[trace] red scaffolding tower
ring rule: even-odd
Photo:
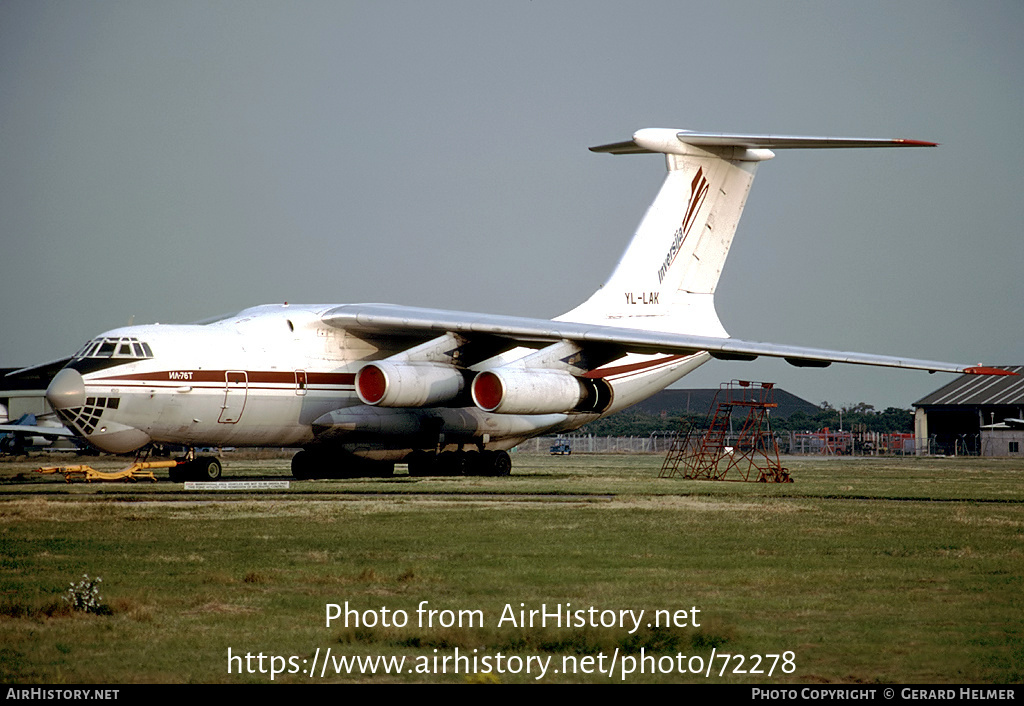
[[[679,476],[686,479],[762,482],[793,482],[788,471],[781,466],[777,441],[770,427],[769,410],[778,406],[774,401],[774,383],[732,380],[720,387],[704,425],[685,423],[677,430],[659,475],[664,478]],[[731,434],[731,422],[734,408],[747,411],[739,435]]]

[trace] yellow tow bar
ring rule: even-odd
[[[119,471],[109,472],[98,471],[87,465],[41,467],[35,470],[40,473],[49,474],[62,473],[67,483],[80,479],[87,482],[98,481],[136,481],[140,479],[158,480],[150,469],[157,468],[170,468],[178,466],[178,462],[174,460],[166,461],[136,462],[127,468]]]

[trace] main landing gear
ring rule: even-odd
[[[440,454],[417,450],[411,453],[406,459],[410,476],[507,476],[511,473],[512,461],[507,451],[447,451]]]
[[[291,461],[292,475],[299,480],[304,480],[320,478],[391,477],[394,473],[394,463],[370,460],[349,454],[337,453],[329,453],[306,449],[298,452]]]
[[[507,451],[452,451],[437,453],[417,450],[405,457],[410,476],[509,476],[512,463]],[[348,454],[330,453],[308,449],[297,452],[291,461],[292,475],[299,480],[320,478],[391,477],[394,473],[394,463],[370,460]]]

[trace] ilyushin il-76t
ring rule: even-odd
[[[218,479],[222,466],[215,456],[195,458],[195,447],[299,447],[291,467],[297,479],[392,474],[396,462],[407,462],[410,475],[454,474],[507,475],[512,466],[508,450],[534,435],[567,432],[647,398],[712,359],[751,360],[759,356],[780,357],[797,366],[822,367],[837,362],[956,373],[1003,374],[994,368],[744,341],[728,336],[717,315],[713,296],[757,167],[783,148],[934,147],[921,141],[722,134],[654,128],[638,130],[629,141],[593,147],[592,151],[615,154],[665,154],[667,177],[607,282],[585,302],[552,321],[382,304],[263,305],[220,320],[193,325],[140,325],[109,330],[86,343],[52,379],[45,396],[67,426],[90,445],[112,453],[129,453],[153,443],[184,446],[187,455],[177,475]]]

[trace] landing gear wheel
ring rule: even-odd
[[[435,461],[436,455],[422,450],[417,450],[409,454],[405,460],[408,466],[408,472],[410,477],[423,477],[431,475]]]
[[[465,475],[467,465],[466,452],[458,452],[448,451],[440,454],[434,467],[434,474],[444,476],[460,476]]]
[[[317,456],[308,450],[301,450],[292,458],[291,465],[292,474],[298,480],[309,480],[317,477],[317,466],[319,465]]]
[[[377,477],[382,478],[391,477],[394,473],[394,463],[370,460],[347,453],[335,453],[324,451],[301,450],[293,456],[291,463],[292,475],[298,480],[323,479],[346,479],[362,477]]]
[[[195,460],[192,464],[194,467],[194,475],[197,480],[210,482],[219,480],[222,472],[222,467],[220,461],[214,457],[202,457]]]
[[[367,474],[369,477],[380,478],[390,478],[394,476],[394,470],[395,464],[389,462],[379,461],[374,463],[371,472]]]
[[[461,452],[465,460],[463,473],[467,476],[482,476],[487,475],[488,461],[486,452],[471,451],[469,452]]]
[[[219,480],[222,473],[222,465],[217,457],[199,457],[186,462],[179,458],[177,466],[169,469],[169,477],[172,482],[201,481],[211,482]]]
[[[505,451],[490,451],[484,453],[484,472],[486,475],[500,477],[509,476],[511,472],[512,462],[509,454]]]

